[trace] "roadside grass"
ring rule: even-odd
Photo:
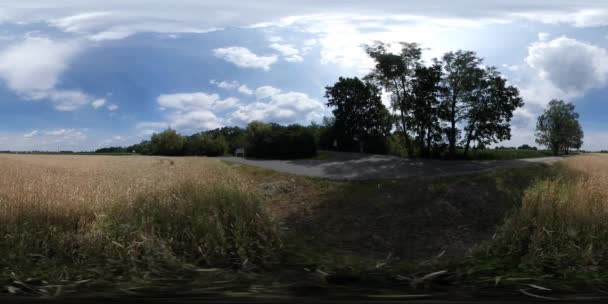
[[[459,158],[465,159],[482,160],[512,160],[525,158],[529,158],[548,157],[553,155],[550,151],[538,150],[507,149],[488,149],[478,150],[472,149],[466,157],[463,154],[463,150],[457,151],[460,153]]]
[[[484,247],[484,251],[477,256],[481,258],[502,258],[508,268],[537,275],[551,276],[555,278],[567,278],[608,279],[608,158],[600,155],[586,155],[581,157],[570,159],[558,165],[559,173],[536,183],[525,193],[521,207],[510,215],[498,230],[495,238]]]
[[[329,160],[335,158],[335,155],[331,153],[323,151],[318,151],[316,156],[310,158],[308,159],[315,160]]]

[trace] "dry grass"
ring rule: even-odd
[[[238,172],[219,162],[196,158],[76,156],[0,155],[0,237],[0,276],[17,278],[38,277],[53,281],[106,277],[119,278],[148,277],[182,270],[186,268],[213,267],[247,268],[262,265],[271,260],[281,245],[273,222],[263,209],[257,196],[252,193]]]
[[[604,276],[608,267],[608,157],[604,155],[586,155],[565,160],[559,164],[561,173],[554,177],[536,183],[525,193],[521,208],[509,217],[487,249],[488,255],[511,260],[514,268],[531,273],[564,276]]]

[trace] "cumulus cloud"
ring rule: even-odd
[[[569,95],[581,95],[590,89],[603,87],[607,85],[608,77],[608,53],[606,49],[570,38],[564,36],[548,41],[541,40],[532,44],[528,49],[528,55],[525,60],[527,64],[537,72],[540,79],[547,81],[557,89]]]
[[[285,92],[280,89],[270,86],[262,86],[255,90],[256,101],[246,103],[232,97],[222,99],[219,95],[202,92],[169,94],[160,95],[157,99],[158,104],[166,113],[164,122],[144,122],[136,125],[141,134],[150,134],[169,125],[174,128],[188,130],[201,130],[217,128],[227,125],[244,125],[254,120],[279,123],[308,123],[312,121],[320,121],[327,111],[324,104],[304,93],[298,92]],[[242,84],[231,82],[214,82],[217,84],[224,83],[234,90],[238,90]]]
[[[257,89],[256,94],[258,101],[250,104],[242,105],[231,114],[231,121],[238,124],[245,124],[254,120],[281,123],[308,123],[311,121],[319,121],[324,115],[326,111],[324,104],[310,97],[306,94],[298,92],[284,92],[280,89],[269,86],[265,86]]]
[[[61,75],[68,67],[68,62],[79,52],[80,48],[78,44],[70,41],[56,41],[46,38],[29,35],[22,41],[11,45],[0,51],[0,78],[8,88],[25,98],[34,100],[45,99],[52,101],[56,109],[62,111],[72,111],[90,102],[92,98],[86,94],[76,90],[65,90],[56,88]]]
[[[162,107],[182,111],[192,111],[203,110],[210,111],[210,110],[221,111],[236,106],[239,100],[236,98],[232,98],[221,99],[218,94],[210,94],[203,92],[196,92],[194,93],[189,93],[167,94],[160,95],[157,99],[158,104]]]
[[[115,111],[119,109],[119,106],[115,104],[109,104],[107,107],[108,110],[111,111]]]
[[[237,66],[247,68],[253,68],[266,70],[270,70],[271,65],[275,63],[278,59],[278,55],[263,56],[259,56],[252,52],[248,49],[243,47],[228,47],[224,48],[218,48],[213,50],[214,55],[225,60],[234,64]]]

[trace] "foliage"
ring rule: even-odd
[[[228,148],[228,144],[223,136],[219,135],[220,136],[214,137],[208,133],[198,133],[191,136],[187,137],[184,145],[183,155],[206,156],[222,156],[227,152]]]
[[[184,137],[179,134],[174,130],[168,129],[158,134],[153,134],[151,138],[151,150],[152,154],[157,155],[176,156],[182,154],[183,149],[185,141]]]
[[[106,148],[102,148],[95,150],[95,153],[106,153],[110,154],[115,153],[127,153],[131,152],[126,148],[122,147],[108,147]]]
[[[317,148],[315,138],[313,132],[305,127],[297,125],[283,126],[276,124],[268,124],[257,121],[252,121],[247,128],[247,155],[253,157],[262,158],[283,159],[312,157],[316,155]]]
[[[389,112],[382,103],[380,92],[379,88],[373,84],[361,81],[359,78],[341,78],[332,86],[327,86],[325,95],[328,100],[327,105],[334,108],[333,113],[335,118],[333,126],[340,150],[379,153],[386,153],[384,139],[390,132],[392,125]]]
[[[506,81],[494,67],[483,67],[482,60],[472,51],[447,52],[441,60],[433,60],[432,64],[426,66],[421,59],[422,49],[416,43],[400,43],[401,48],[398,54],[389,52],[390,45],[378,41],[374,45],[366,46],[366,51],[375,62],[375,66],[365,79],[380,86],[389,93],[397,124],[396,129],[402,133],[405,147],[409,156],[419,155],[427,157],[440,154],[447,136],[449,156],[455,158],[459,136],[463,135],[464,154],[468,153],[472,142],[476,143],[478,148],[482,148],[490,144],[511,138],[510,123],[514,110],[524,105],[517,88],[507,85]]]
[[[541,145],[545,146],[552,150],[555,156],[562,150],[567,155],[570,148],[578,149],[582,146],[584,133],[578,120],[579,116],[575,111],[575,106],[571,103],[567,103],[562,100],[551,100],[542,115],[538,119],[536,129],[536,142]]]
[[[537,150],[537,148],[533,146],[531,146],[527,144],[524,144],[520,146],[516,149],[521,150]]]
[[[474,77],[475,85],[471,95],[467,100],[465,116],[467,125],[463,128],[466,133],[464,152],[466,156],[472,141],[476,141],[480,146],[484,146],[512,138],[511,137],[510,121],[513,115],[514,110],[523,106],[523,101],[519,94],[518,89],[512,86],[508,86],[505,78],[501,77],[499,72],[495,68],[492,67],[478,70]]]
[[[377,42],[373,45],[369,45],[365,47],[368,54],[375,62],[375,66],[365,79],[376,83],[387,91],[391,93],[391,102],[393,110],[397,112],[397,117],[398,125],[400,125],[408,155],[413,155],[413,146],[409,137],[408,132],[411,121],[410,112],[413,108],[414,98],[412,93],[413,87],[412,80],[415,76],[416,68],[420,66],[421,52],[421,48],[415,43],[401,43],[401,50],[399,54],[393,54],[388,51],[389,45],[381,42]]]

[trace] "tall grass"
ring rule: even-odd
[[[160,158],[114,158],[94,157],[86,158],[53,156],[7,156],[0,158],[2,179],[0,187],[0,277],[40,278],[55,282],[62,280],[78,280],[90,278],[139,278],[162,275],[188,270],[213,267],[247,269],[266,266],[274,261],[282,247],[276,224],[266,213],[259,199],[223,163],[186,159],[171,160]]]
[[[552,178],[541,181],[532,186],[524,195],[521,207],[510,216],[499,230],[495,238],[486,249],[489,256],[511,261],[513,267],[521,271],[539,274],[549,274],[566,276],[575,275],[586,275],[597,276],[608,271],[608,157],[597,155],[588,155],[567,160],[561,166],[561,173]]]

